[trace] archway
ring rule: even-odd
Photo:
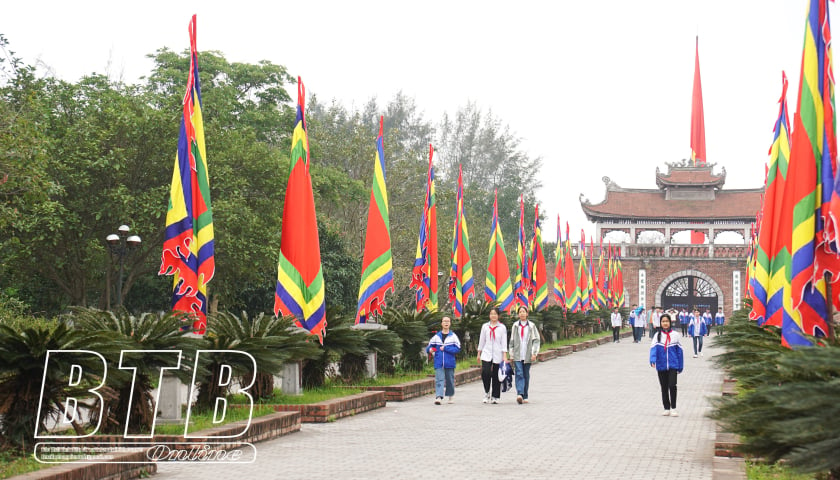
[[[660,284],[655,297],[657,304],[665,310],[672,308],[676,310],[686,309],[692,311],[695,307],[702,312],[707,310],[713,314],[718,311],[718,306],[724,304],[723,293],[718,284],[709,276],[699,271],[691,269],[677,272],[669,276]]]

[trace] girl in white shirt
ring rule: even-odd
[[[479,340],[477,360],[482,365],[482,379],[485,393],[483,403],[497,404],[500,397],[500,390],[501,384],[498,377],[498,373],[500,364],[507,361],[507,331],[505,325],[499,321],[501,310],[497,307],[492,307],[489,314],[490,320],[482,326]]]

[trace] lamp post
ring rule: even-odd
[[[122,295],[123,275],[125,258],[141,245],[141,238],[136,235],[129,236],[130,228],[126,225],[121,225],[118,229],[118,233],[108,235],[106,238],[111,255],[117,257],[119,268],[117,287],[116,291],[117,295],[117,307],[122,306],[123,297]]]

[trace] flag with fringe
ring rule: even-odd
[[[501,310],[510,312],[513,307],[513,291],[510,278],[510,273],[505,250],[501,227],[498,220],[498,205],[497,192],[494,192],[494,202],[491,226],[491,235],[489,247],[489,258],[485,284],[485,301],[490,302],[498,302]]]
[[[548,300],[548,288],[546,266],[542,243],[538,206],[535,205],[535,212],[534,231],[531,248],[531,253],[530,257],[531,261],[531,273],[533,297],[531,299],[531,304],[535,310],[539,311],[546,307]]]
[[[386,293],[394,290],[393,273],[390,234],[389,207],[386,185],[386,172],[384,154],[383,124],[384,118],[380,116],[379,131],[376,141],[376,153],[374,161],[374,170],[371,191],[360,284],[355,323],[366,323],[371,316],[381,315]]]
[[[583,230],[581,230],[581,239],[579,245],[580,262],[579,265],[579,279],[581,308],[582,311],[587,312],[593,308],[590,302],[590,282],[586,258],[586,249],[585,234]]]
[[[530,296],[530,275],[528,267],[529,263],[524,230],[524,201],[522,196],[520,196],[520,217],[517,250],[517,262],[514,286],[514,300],[517,310],[521,305],[530,308],[529,298]]]
[[[563,284],[564,275],[563,268],[563,263],[564,259],[563,254],[563,244],[561,236],[560,218],[558,214],[557,219],[557,241],[555,251],[555,265],[553,287],[553,295],[556,302],[565,308],[565,292]]]
[[[572,249],[569,234],[569,225],[566,221],[565,259],[564,266],[564,283],[566,303],[566,310],[569,312],[578,312],[581,308],[581,294],[580,289],[577,283],[572,256]]]
[[[206,155],[196,41],[196,18],[194,14],[188,28],[190,39],[190,64],[186,92],[182,103],[183,113],[171,185],[166,221],[161,265],[159,274],[174,275],[173,286],[172,309],[193,314],[193,330],[199,334],[205,334],[208,297],[207,286],[215,273],[214,237],[207,157]]]

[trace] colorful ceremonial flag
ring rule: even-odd
[[[581,239],[579,245],[580,260],[579,267],[579,279],[581,308],[585,312],[587,312],[593,308],[590,302],[590,282],[586,258],[585,239],[585,235],[583,230],[581,230]]]
[[[462,172],[460,165],[456,197],[456,207],[451,260],[451,266],[449,278],[449,300],[452,305],[455,318],[459,318],[463,315],[464,307],[469,298],[475,296],[467,226],[464,209],[464,202]]]
[[[695,67],[692,102],[691,131],[691,138],[690,145],[692,150],[691,155],[692,161],[694,165],[705,165],[707,161],[705,145],[705,138],[704,115],[700,72],[699,55],[699,37],[696,37],[696,50]]]
[[[531,273],[533,297],[531,304],[535,310],[539,311],[546,307],[548,300],[548,288],[546,266],[542,243],[538,208],[535,204],[534,236],[532,240],[531,257]]]
[[[597,307],[600,309],[604,309],[608,307],[608,302],[606,293],[607,289],[606,266],[604,261],[603,248],[600,244],[599,247],[599,260],[597,270],[597,281],[595,282],[596,288],[596,297]],[[599,238],[599,245],[601,240]]]
[[[434,168],[433,164],[434,150],[430,143],[429,148],[429,165],[427,177],[427,185],[423,211],[420,224],[418,243],[410,287],[416,289],[416,311],[421,312],[424,308],[435,312],[438,307],[438,283],[437,230]]]
[[[621,264],[619,247],[616,247],[615,260],[615,273],[613,290],[613,294],[615,298],[615,305],[622,307],[625,305],[625,290],[623,280],[623,273]]]
[[[580,290],[577,284],[572,257],[572,249],[569,234],[569,225],[566,221],[565,261],[564,268],[564,282],[566,305],[567,312],[579,312],[581,307]]]
[[[310,173],[310,160],[305,111],[305,86],[298,76],[298,102],[291,146],[289,175],[284,204],[274,310],[276,316],[294,316],[298,326],[318,336],[322,344],[326,326],[324,284],[314,198]]]
[[[786,266],[790,259],[788,243],[790,239],[789,215],[782,215],[782,204],[790,154],[789,123],[786,96],[788,84],[786,76],[783,71],[782,75],[783,87],[782,94],[779,100],[779,112],[773,129],[773,142],[770,148],[766,171],[765,192],[759,217],[761,221],[759,225],[754,273],[751,280],[752,306],[750,318],[760,325],[766,324],[781,327],[783,312],[783,297],[786,280]],[[788,231],[787,235],[782,234],[783,230]]]
[[[824,272],[836,277],[838,273],[836,254],[821,247],[825,241],[822,216],[823,188],[834,188],[833,172],[836,155],[833,115],[833,81],[831,67],[830,30],[827,0],[810,0],[806,21],[797,112],[794,116],[794,126],[791,138],[791,154],[784,194],[784,210],[792,213],[791,248],[791,260],[787,278],[790,289],[790,314],[794,322],[782,325],[783,341],[792,346],[812,344],[801,335],[825,336],[828,332],[828,313]]]
[[[361,277],[355,323],[366,323],[369,317],[373,315],[381,315],[386,293],[394,290],[390,233],[389,206],[386,185],[386,175],[384,153],[383,124],[384,118],[380,117],[379,133],[376,140],[376,157],[374,161],[374,171],[371,191]]]
[[[207,159],[205,144],[196,42],[196,18],[194,14],[188,28],[190,39],[190,66],[188,75],[186,93],[183,100],[183,113],[171,185],[166,221],[161,265],[159,274],[174,275],[173,287],[172,310],[191,313],[194,317],[193,330],[200,335],[205,333],[208,295],[207,285],[213,277],[215,269],[214,248],[214,235]]]
[[[517,251],[517,265],[514,286],[514,300],[517,310],[520,305],[529,308],[530,276],[528,267],[529,263],[525,242],[524,223],[524,201],[522,196],[520,196],[520,218]]]
[[[485,298],[487,302],[498,302],[501,310],[510,312],[513,307],[513,291],[510,279],[510,275],[501,228],[498,219],[497,192],[494,192],[494,199],[493,214],[491,226],[491,237],[489,247],[489,257],[485,285]]]
[[[560,218],[558,214],[557,219],[557,240],[555,252],[555,264],[553,288],[553,293],[555,301],[560,305],[565,306],[565,293],[563,283],[564,275],[562,266],[564,261],[563,254],[563,244],[561,236],[560,222]]]

